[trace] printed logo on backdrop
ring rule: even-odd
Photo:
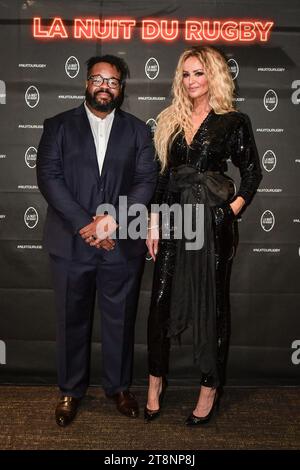
[[[5,365],[6,363],[6,345],[4,341],[0,340],[0,365]]]
[[[38,89],[34,86],[32,85],[26,90],[25,95],[25,100],[27,105],[31,108],[33,108],[37,106],[39,102],[40,97]]]
[[[24,217],[24,221],[26,225],[29,229],[31,229],[35,228],[38,223],[39,218],[37,210],[33,207],[29,207],[25,212]]]
[[[232,78],[234,81],[237,77],[239,73],[239,66],[236,60],[232,58],[227,61],[232,77]]]
[[[145,73],[147,77],[151,80],[155,80],[159,74],[159,69],[160,71],[159,64],[156,58],[152,57],[148,59],[145,65]]]
[[[271,89],[270,89],[265,93],[263,102],[264,102],[265,109],[271,112],[275,110],[278,104],[278,97],[275,91]]]
[[[6,85],[4,81],[0,80],[0,104],[6,104]]]
[[[262,158],[262,164],[264,169],[268,172],[270,172],[274,170],[276,166],[277,161],[275,153],[271,150],[267,150],[264,154]]]
[[[298,105],[300,102],[300,80],[294,80],[291,85],[292,89],[294,89],[296,90],[292,93],[291,100],[293,104]]]
[[[265,253],[278,255],[281,253],[281,249],[280,248],[272,247],[273,248],[267,247],[255,247],[251,250],[255,253],[258,254],[265,254]]]
[[[263,67],[259,66],[258,68],[257,66],[257,71],[260,72],[285,72],[286,68],[284,67]]]
[[[261,226],[264,231],[269,232],[272,230],[275,224],[275,217],[273,213],[269,210],[267,210],[263,212],[263,213],[260,220]]]
[[[19,63],[18,66],[20,68],[31,68],[42,69],[47,67],[47,64],[41,63]]]
[[[73,79],[74,78],[78,75],[80,69],[80,65],[78,60],[75,56],[71,56],[66,60],[65,67],[65,71],[69,78]]]
[[[25,153],[25,161],[27,166],[32,169],[36,167],[37,151],[38,150],[34,147],[32,146],[28,148]]]
[[[156,120],[152,118],[151,118],[147,120],[146,123],[150,128],[152,136],[153,138],[154,134],[157,124]]]
[[[294,340],[292,343],[291,348],[296,350],[292,353],[291,358],[291,362],[295,365],[299,365],[300,363],[300,340]]]

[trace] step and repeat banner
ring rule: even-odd
[[[85,61],[91,56],[109,53],[123,57],[130,67],[131,77],[128,82],[123,109],[141,118],[154,130],[158,113],[169,104],[172,79],[179,55],[185,48],[197,44],[212,44],[221,48],[226,54],[238,91],[236,99],[238,108],[250,115],[263,169],[263,179],[256,198],[239,223],[240,241],[233,270],[231,286],[232,332],[227,384],[295,384],[300,373],[300,236],[300,118],[300,6],[298,1],[257,1],[235,0],[212,1],[119,0],[99,1],[1,0],[0,5],[0,269],[0,381],[16,383],[55,383],[55,319],[53,291],[47,255],[43,249],[42,236],[46,204],[38,189],[36,179],[36,156],[44,119],[80,105],[84,99],[86,71]],[[147,375],[146,330],[152,280],[153,262],[147,259],[141,290],[136,328],[135,383],[143,383]],[[197,383],[197,368],[192,365],[192,335],[187,331],[181,347],[173,347],[171,358],[171,377],[179,383],[182,378]],[[91,383],[100,384],[101,354],[100,313],[95,309],[92,351]],[[239,174],[228,161],[230,174],[238,181]]]

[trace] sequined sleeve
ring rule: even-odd
[[[163,203],[164,195],[167,189],[169,178],[170,171],[167,167],[162,173],[160,171],[158,178],[155,192],[151,202],[151,206],[153,204],[159,204],[159,205]]]
[[[247,115],[239,113],[240,120],[234,131],[229,139],[227,148],[228,154],[228,158],[230,158],[235,166],[239,168],[241,179],[240,187],[236,195],[243,197],[247,204],[250,202],[256,191],[259,186],[262,176],[258,153],[254,138],[250,120]]]

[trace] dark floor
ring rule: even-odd
[[[244,449],[300,449],[300,389],[296,387],[260,388],[250,388],[226,387],[222,399],[219,413],[215,422],[204,428],[189,428],[183,425],[184,419],[192,410],[196,401],[198,392],[197,388],[170,386],[167,391],[162,414],[155,422],[145,424],[142,415],[142,410],[146,395],[146,387],[137,387],[133,389],[141,406],[141,416],[137,419],[129,419],[119,414],[112,402],[106,399],[101,388],[90,388],[87,396],[82,403],[76,419],[69,427],[63,429],[57,426],[54,419],[54,411],[58,395],[55,387],[42,387],[1,385],[0,390],[0,450],[30,449],[51,450],[57,449],[66,450],[72,449],[127,450],[157,450]]]

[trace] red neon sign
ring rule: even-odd
[[[229,19],[225,21],[215,20],[208,20],[190,19],[180,23],[179,20],[173,19],[168,20],[164,19],[144,19],[139,26],[141,33],[141,39],[148,42],[158,40],[173,41],[179,38],[179,33],[186,41],[201,42],[199,41],[210,42],[218,41],[233,42],[265,42],[269,40],[271,30],[274,24],[274,21],[245,19]],[[35,38],[58,39],[65,39],[71,37],[78,39],[111,40],[130,40],[132,36],[137,23],[135,19],[129,18],[112,18],[108,19],[88,18],[73,18],[73,31],[68,33],[67,28],[62,18],[56,17],[52,20],[51,24],[46,26],[42,24],[42,17],[35,17],[33,20],[33,35]]]
[[[35,37],[52,38],[58,37],[63,38],[68,38],[68,35],[63,22],[62,18],[59,18],[55,17],[52,22],[49,28],[45,29],[46,28],[42,29],[41,24],[41,18],[36,16],[33,20],[33,36]]]
[[[179,31],[179,20],[157,20],[151,19],[153,20],[142,20],[142,39],[145,40],[164,39],[162,40],[170,41],[174,40],[178,37]]]
[[[132,29],[136,24],[136,20],[126,19],[107,19],[103,20],[97,19],[88,19],[74,18],[74,38],[83,39],[123,39],[127,40],[131,39],[132,35]]]
[[[230,20],[222,22],[220,21],[209,21],[205,20],[201,22],[196,20],[186,20],[185,37],[186,41],[211,41],[222,40],[228,42],[235,42],[239,41],[248,42],[259,41],[264,42],[269,40],[270,31],[274,23],[271,21],[239,20],[241,21],[234,20]]]

